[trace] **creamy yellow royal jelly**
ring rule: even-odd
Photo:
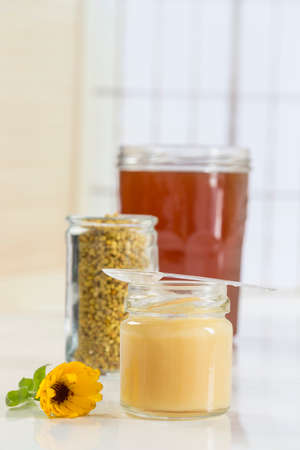
[[[170,418],[178,417],[185,418],[197,416],[204,416],[223,413],[229,408],[231,393],[232,335],[232,324],[224,317],[229,308],[225,286],[200,284],[165,282],[160,282],[158,290],[154,295],[130,295],[130,288],[127,304],[130,315],[121,325],[121,404],[130,412],[143,416]],[[196,290],[199,297],[184,297],[185,293],[194,294]]]

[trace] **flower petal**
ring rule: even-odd
[[[72,404],[72,408],[77,409],[83,410],[86,414],[87,413],[96,407],[96,403],[95,401],[90,399],[90,398],[75,396],[75,395],[70,399],[69,403]]]
[[[92,383],[89,382],[85,383],[78,383],[74,385],[72,391],[73,389],[74,394],[81,396],[88,396],[95,395],[100,391],[101,391],[103,387],[101,383],[100,382],[96,382]]]

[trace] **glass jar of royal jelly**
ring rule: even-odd
[[[166,419],[200,417],[222,414],[228,410],[230,404],[231,390],[232,344],[232,324],[224,317],[230,310],[226,283],[219,281],[200,282],[186,281],[156,281],[142,283],[142,281],[129,283],[128,294],[124,304],[129,316],[120,324],[120,358],[121,404],[127,412],[140,416]]]

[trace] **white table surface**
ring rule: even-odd
[[[6,409],[4,401],[6,391],[15,388],[21,376],[31,376],[34,369],[45,363],[58,364],[64,360],[63,311],[45,311],[22,313],[5,313],[0,316],[0,365],[1,369],[0,386],[0,450],[33,450],[37,449],[56,450],[126,450],[188,449],[207,450],[248,449],[263,450],[300,450],[300,298],[296,295],[278,296],[272,299],[248,298],[243,301],[241,310],[240,333],[235,345],[234,355],[232,408],[228,414],[214,418],[185,421],[158,421],[135,419],[124,414],[119,407],[119,378],[102,377],[104,399],[89,416],[75,419],[48,419],[38,407]]]

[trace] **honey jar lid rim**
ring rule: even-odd
[[[118,158],[118,165],[121,170],[136,170],[155,171],[164,170],[171,171],[196,171],[198,170],[206,172],[218,171],[223,172],[249,172],[251,168],[251,159],[249,150],[243,147],[220,145],[208,145],[188,144],[184,145],[178,144],[143,144],[141,145],[124,145],[120,147]]]

